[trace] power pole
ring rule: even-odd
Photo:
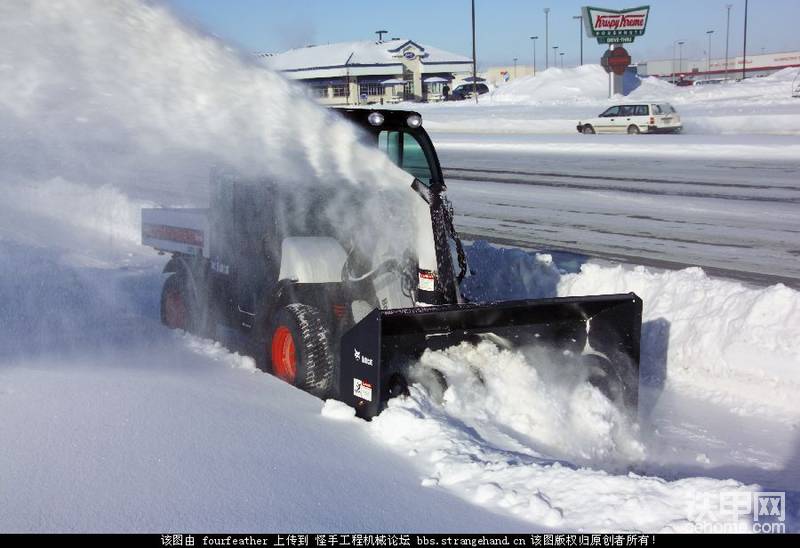
[[[747,43],[747,34],[748,12],[748,0],[745,0],[744,26],[744,31],[743,54],[743,59],[742,80],[746,79],[746,65]]]
[[[546,21],[546,42],[545,46],[546,62],[546,69],[549,68],[549,16],[550,8],[544,8],[544,10]]]
[[[725,70],[726,80],[729,79],[729,46],[730,24],[730,11],[733,6],[731,4],[727,4],[727,23],[726,36],[725,59]]]

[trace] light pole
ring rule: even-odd
[[[559,46],[553,46],[554,53],[553,55],[554,67],[557,67],[558,53]]]
[[[559,55],[561,59],[561,67],[563,70],[564,66],[564,57],[565,53],[564,52],[560,52]]]
[[[707,81],[710,77],[711,68],[710,70],[711,53],[711,38],[715,31],[713,30],[709,30],[705,33],[708,35],[708,39],[707,62],[707,75],[706,79]]]
[[[678,41],[677,43],[679,47],[679,54],[678,69],[678,73],[679,75],[682,71],[682,48],[685,43],[685,41]]]
[[[746,79],[746,66],[747,44],[747,35],[748,13],[748,0],[745,0],[744,26],[743,54],[743,58],[742,79]]]
[[[478,104],[477,83],[476,56],[476,43],[475,20],[475,0],[471,0],[472,18],[472,46],[473,68],[473,95],[474,95],[476,104]]]
[[[726,80],[729,79],[729,46],[730,24],[730,11],[733,6],[730,4],[726,4],[727,12],[727,20],[726,35],[725,58],[725,70]]]
[[[383,35],[388,33],[388,31],[386,30],[379,30],[374,33],[378,35],[378,42],[382,42],[383,40]]]
[[[680,40],[675,40],[677,41],[673,41],[672,65],[672,83],[676,82],[679,69],[676,69],[676,64],[677,58],[676,51],[677,51],[676,47],[679,41]]]
[[[550,8],[544,8],[545,17],[546,25],[546,41],[545,45],[546,63],[546,69],[549,68],[549,50],[548,52],[549,46],[549,16]]]
[[[580,53],[579,64],[578,66],[583,66],[583,18],[582,14],[577,16],[573,16],[573,19],[579,21],[579,35]]]
[[[530,37],[530,38],[533,44],[533,74],[535,77],[536,73],[536,41],[540,37],[536,36],[535,36]]]
[[[517,76],[517,64],[518,58],[516,57],[513,58],[514,66],[514,77],[516,80]]]

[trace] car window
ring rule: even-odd
[[[659,115],[663,114],[662,110],[660,106],[661,105],[652,105],[653,113],[655,115]]]
[[[634,115],[639,116],[648,116],[648,113],[649,114],[647,105],[636,105]]]
[[[633,107],[628,105],[625,105],[620,107],[620,115],[623,116],[631,116],[633,113]]]
[[[609,117],[618,116],[619,114],[620,107],[619,106],[615,106],[608,109],[603,113],[599,116],[602,117]]]
[[[661,104],[659,106],[664,113],[676,113],[675,109],[669,104]]]

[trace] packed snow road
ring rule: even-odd
[[[458,227],[467,238],[486,239],[497,243],[540,250],[563,250],[588,256],[673,269],[699,265],[712,274],[765,285],[780,283],[800,288],[800,186],[800,144],[796,137],[677,136],[539,136],[458,134],[441,133],[433,135],[456,208]]]

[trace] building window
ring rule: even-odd
[[[333,93],[333,97],[345,97],[349,96],[349,84],[337,84],[332,86]]]
[[[360,96],[380,96],[384,95],[384,88],[382,84],[376,83],[361,83],[360,86]]]
[[[328,95],[328,87],[326,86],[316,85],[311,87],[311,95],[316,98],[326,98]]]

